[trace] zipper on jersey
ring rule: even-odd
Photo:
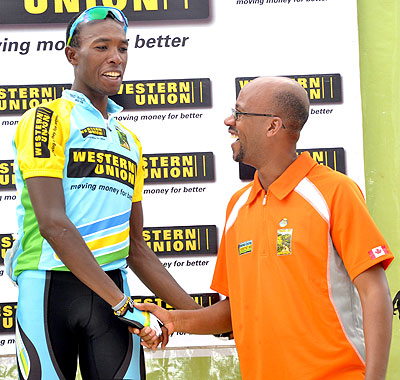
[[[104,123],[105,121],[106,128],[108,131],[111,138],[111,142],[113,142],[112,131],[112,130],[109,125],[109,119],[104,119],[103,117]]]

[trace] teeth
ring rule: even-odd
[[[115,78],[120,76],[120,74],[116,72],[108,72],[103,74],[106,76],[107,76]]]

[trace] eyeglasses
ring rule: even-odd
[[[86,23],[95,20],[104,20],[109,15],[114,19],[123,24],[125,32],[127,31],[128,21],[124,14],[118,8],[101,6],[96,6],[86,10],[75,20],[70,29],[69,33],[69,37],[67,42],[67,46],[69,46],[77,26],[81,23]]]
[[[274,114],[262,114],[256,113],[242,112],[237,110],[233,108],[232,109],[232,114],[234,118],[237,122],[238,118],[238,116],[241,115],[260,116],[269,117],[280,117]],[[282,122],[282,126],[285,130],[285,127],[283,123]]]

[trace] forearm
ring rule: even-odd
[[[363,319],[366,350],[366,371],[365,380],[381,380],[385,379],[391,339],[393,312],[390,295],[386,292],[382,294],[382,292],[371,292],[363,302]]]
[[[381,265],[377,264],[359,275],[354,279],[354,283],[357,288],[361,301],[363,313],[363,323],[366,351],[366,369],[365,380],[384,380],[385,378],[390,346],[392,326],[393,312],[391,297],[385,274]]]
[[[175,331],[194,334],[218,334],[232,331],[231,316],[229,299],[226,299],[211,306],[197,310],[174,310],[170,312]]]
[[[137,242],[131,240],[130,254],[127,260],[129,266],[144,284],[155,294],[176,309],[184,309],[188,310],[201,308],[181,287],[164,267],[152,250],[147,245],[142,238]]]

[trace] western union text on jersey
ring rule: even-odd
[[[121,179],[133,185],[135,181],[136,166],[133,162],[122,157],[106,152],[98,152],[87,150],[89,151],[73,151],[72,159],[74,163],[85,163],[96,164],[94,172],[99,176],[104,175]]]

